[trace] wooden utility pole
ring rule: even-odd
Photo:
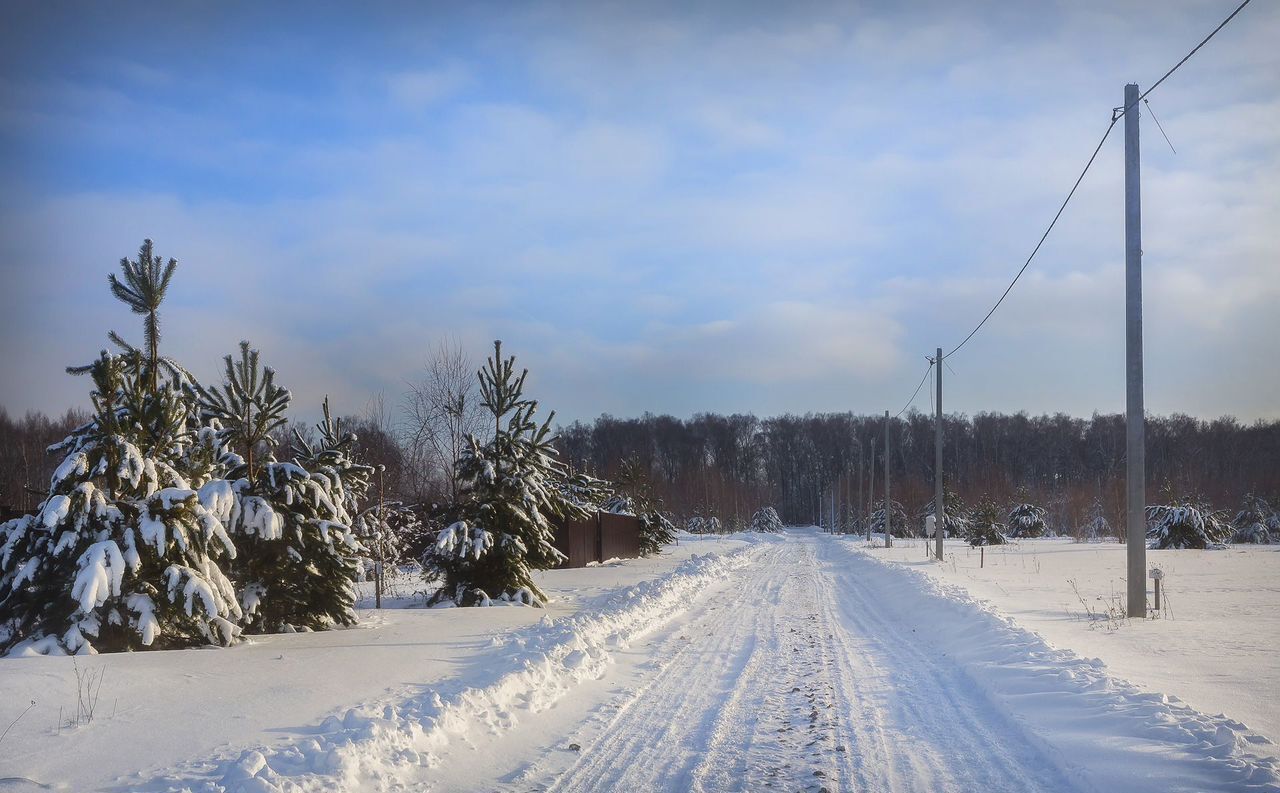
[[[884,443],[885,453],[884,470],[885,482],[884,501],[885,505],[884,510],[885,522],[884,526],[885,534],[885,548],[892,548],[892,533],[891,528],[892,515],[890,493],[890,416],[889,411],[885,410],[885,432]]]
[[[1127,84],[1125,88],[1124,118],[1125,126],[1125,231],[1126,275],[1126,365],[1127,425],[1126,442],[1127,512],[1127,611],[1129,617],[1146,618],[1146,600],[1145,433],[1143,378],[1140,155],[1139,122],[1139,89],[1137,84]]]
[[[938,347],[936,353],[934,369],[936,381],[935,423],[935,556],[940,562],[943,558],[943,539],[945,519],[945,512],[943,478],[943,390],[942,375],[943,359],[942,348]]]

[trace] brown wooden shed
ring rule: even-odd
[[[640,556],[640,519],[634,516],[597,511],[585,519],[574,521],[560,521],[555,524],[555,545],[567,558],[560,568],[583,567],[592,562],[600,562],[615,558],[634,558]]]

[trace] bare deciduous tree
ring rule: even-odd
[[[458,342],[446,337],[439,344],[426,366],[423,379],[416,383],[411,383],[409,392],[405,395],[406,433],[416,469],[438,477],[444,492],[455,501],[458,494],[456,463],[462,452],[467,434],[482,437],[488,429],[477,388],[476,370]]]

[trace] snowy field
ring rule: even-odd
[[[1105,661],[1109,672],[1149,691],[1175,695],[1197,710],[1212,714],[1225,714],[1280,742],[1280,546],[1233,546],[1226,550],[1147,550],[1147,566],[1163,569],[1161,612],[1148,620],[1111,619],[1108,612],[1122,615],[1126,581],[1126,546],[1115,543],[1075,543],[1068,539],[1029,539],[1015,545],[988,547],[984,555],[961,541],[946,541],[943,565],[926,561],[922,540],[897,540],[894,549],[864,548],[866,553],[920,570],[942,583],[958,585],[1046,639],[1051,645]],[[1275,754],[1280,748],[1274,745],[1258,748]],[[865,543],[844,538],[862,548]],[[1152,582],[1148,580],[1149,604]]]
[[[1161,620],[1116,624],[1069,615],[1056,580],[1069,571],[1088,598],[1120,569],[1118,549],[1046,541],[990,552],[981,571],[959,545],[945,565],[925,564],[919,541],[887,552],[809,530],[778,537],[690,539],[661,557],[544,574],[541,583],[556,599],[549,613],[527,608],[363,610],[359,627],[327,633],[264,637],[234,648],[93,657],[76,663],[106,673],[93,723],[57,729],[75,707],[75,674],[69,657],[0,660],[0,721],[7,725],[33,697],[38,703],[0,744],[0,791],[37,789],[166,791],[595,790],[1143,791],[1280,790],[1275,747],[1259,733],[1262,716],[1211,706],[1201,689],[1274,708],[1276,670],[1265,665],[1276,635],[1252,611],[1276,599],[1265,550],[1205,557],[1152,555],[1168,571],[1173,615]],[[1218,590],[1235,624],[1205,638],[1188,588],[1192,580],[1240,591],[1258,585],[1256,599]],[[1204,670],[1244,664],[1245,694],[1206,673],[1180,674],[1182,653],[1200,652]],[[1173,666],[1165,678],[1141,678],[1122,667]]]

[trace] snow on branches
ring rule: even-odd
[[[1171,504],[1150,506],[1146,509],[1148,546],[1154,549],[1203,549],[1223,548],[1230,531],[1225,512],[1211,509],[1201,499],[1192,497]]]

